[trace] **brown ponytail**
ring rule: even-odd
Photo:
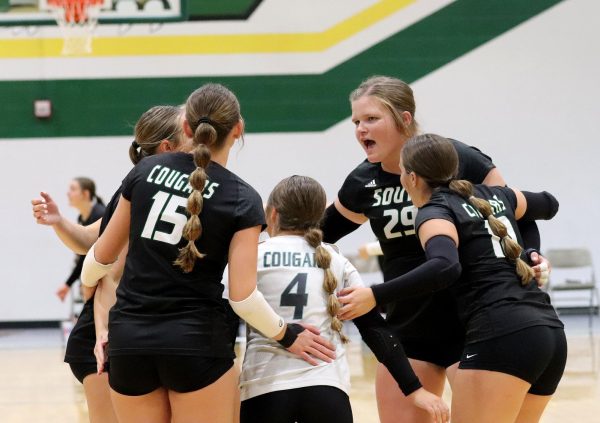
[[[342,343],[347,343],[349,340],[342,331],[343,325],[342,321],[336,316],[341,306],[335,291],[338,285],[338,282],[330,268],[331,260],[331,255],[322,244],[322,231],[316,228],[310,228],[304,233],[304,237],[311,247],[315,248],[316,255],[315,258],[318,267],[324,270],[323,290],[328,294],[327,306],[327,310],[331,318],[331,328],[339,334]]]
[[[219,150],[224,144],[227,137],[233,128],[241,119],[239,104],[234,94],[222,85],[216,84],[206,84],[192,93],[186,103],[186,119],[191,129],[194,133],[193,140],[194,148],[192,152],[196,169],[190,174],[189,181],[192,191],[188,198],[187,209],[189,217],[183,229],[182,236],[189,242],[179,251],[179,255],[174,264],[187,273],[193,270],[196,260],[205,257],[198,249],[195,243],[202,235],[202,225],[199,216],[203,208],[203,191],[207,181],[206,169],[210,162],[211,156],[211,149]]]
[[[447,186],[473,206],[488,221],[493,234],[500,238],[500,244],[505,256],[510,260],[516,262],[516,270],[523,284],[529,283],[534,275],[533,271],[520,257],[522,249],[518,243],[510,238],[506,226],[499,220],[493,216],[492,208],[488,201],[474,196],[473,186],[468,180],[455,180],[458,169],[458,156],[452,143],[446,138],[433,134],[425,134],[410,138],[402,149],[402,164],[406,171],[416,173],[432,188]]]
[[[82,191],[88,191],[89,193],[90,201],[96,201],[99,205],[104,205],[102,198],[97,195],[95,182],[91,179],[87,177],[76,177],[74,179],[80,187]]]
[[[267,209],[275,209],[278,214],[278,230],[297,232],[302,235],[310,246],[315,249],[315,258],[318,267],[324,270],[323,288],[328,295],[327,310],[331,317],[331,328],[338,333],[342,342],[347,343],[348,339],[342,332],[343,325],[337,315],[341,306],[335,293],[338,283],[330,267],[332,257],[328,250],[322,245],[323,234],[318,228],[326,206],[326,195],[324,190],[318,182],[310,177],[294,175],[279,182],[270,194],[267,204]]]
[[[216,141],[216,131],[207,123],[203,123],[197,126],[194,136],[194,140],[199,139],[206,139],[205,143],[197,144],[192,152],[196,168],[189,177],[189,181],[192,191],[188,198],[187,205],[187,210],[189,214],[189,218],[184,227],[182,233],[183,238],[188,241],[187,245],[180,250],[179,255],[174,264],[182,268],[185,273],[190,272],[193,268],[197,258],[202,259],[205,255],[199,252],[194,242],[202,235],[202,226],[199,216],[203,207],[203,199],[202,192],[206,183],[207,177],[205,169],[210,161],[211,155],[209,147]]]
[[[493,234],[497,236],[500,240],[500,244],[505,256],[510,260],[516,262],[516,270],[521,279],[522,284],[526,285],[534,278],[534,270],[520,258],[522,247],[514,240],[509,235],[506,226],[498,219],[493,214],[491,206],[488,201],[474,196],[473,186],[469,181],[463,180],[454,180],[449,183],[449,188],[464,198],[474,207],[475,207],[488,222]]]

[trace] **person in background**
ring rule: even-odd
[[[77,221],[80,225],[87,226],[101,219],[105,211],[105,206],[101,198],[97,195],[95,183],[92,179],[85,177],[77,177],[70,182],[67,194],[70,206],[75,208],[80,212]],[[75,258],[75,264],[71,273],[65,282],[57,289],[56,294],[60,300],[64,301],[72,286],[80,277],[84,256],[78,254]]]

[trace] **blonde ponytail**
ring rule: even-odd
[[[183,229],[182,235],[188,242],[180,251],[177,260],[173,263],[178,266],[185,272],[189,272],[193,269],[197,259],[202,259],[205,255],[198,250],[195,243],[202,235],[203,230],[199,215],[202,211],[204,198],[202,194],[207,181],[207,175],[205,170],[211,159],[211,149],[218,151],[224,146],[228,136],[233,129],[241,120],[240,106],[236,96],[223,85],[210,83],[195,90],[188,98],[185,105],[185,119],[193,133],[193,142],[194,148],[192,152],[196,168],[190,175],[188,181],[192,189],[187,201],[187,210],[189,217]]]
[[[187,210],[189,214],[189,218],[184,227],[182,233],[183,238],[188,241],[186,245],[180,249],[178,258],[173,263],[187,273],[193,270],[196,260],[206,257],[197,248],[195,242],[202,234],[202,225],[199,216],[203,208],[203,199],[202,192],[206,184],[207,176],[205,169],[209,164],[211,156],[209,146],[215,142],[217,135],[216,131],[209,122],[201,122],[196,129],[194,136],[194,142],[196,145],[192,153],[196,167],[190,176],[188,180],[192,189],[187,202]]]
[[[316,255],[315,258],[318,267],[324,270],[324,275],[323,288],[328,295],[327,304],[327,310],[331,317],[331,328],[339,334],[342,343],[346,343],[350,340],[342,333],[343,324],[337,315],[341,306],[335,291],[337,287],[338,282],[330,268],[332,258],[329,252],[322,244],[322,233],[319,229],[311,228],[304,233],[304,237],[311,247],[315,248]]]
[[[529,283],[534,276],[534,272],[524,261],[519,258],[522,249],[516,241],[511,239],[504,224],[493,216],[492,208],[488,201],[475,197],[473,185],[467,180],[455,180],[458,170],[458,155],[451,141],[438,135],[432,134],[424,134],[412,138],[407,141],[402,151],[402,165],[408,171],[413,171],[418,175],[423,178],[430,188],[435,188],[441,186],[447,186],[454,192],[469,202],[488,221],[493,234],[500,238],[500,244],[506,257],[510,260],[515,261],[517,273],[520,277],[523,284]]]
[[[491,206],[488,201],[474,196],[474,191],[473,186],[469,181],[463,180],[454,180],[449,183],[449,188],[464,198],[474,207],[475,207],[488,222],[493,234],[497,236],[500,240],[500,245],[506,257],[510,260],[515,262],[516,267],[516,271],[520,278],[523,285],[527,284],[534,278],[534,270],[520,258],[522,247],[514,240],[509,235],[506,226],[498,219],[493,215]]]

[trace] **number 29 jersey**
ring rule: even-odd
[[[338,194],[338,198],[341,204],[352,212],[364,214],[369,219],[369,223],[381,246],[384,256],[383,271],[385,280],[389,280],[408,272],[424,262],[425,256],[416,235],[414,224],[417,211],[408,194],[400,182],[400,176],[383,170],[380,163],[370,163],[365,159],[346,179]],[[406,301],[399,300],[389,304],[387,320],[402,339],[427,337],[436,340],[462,336],[453,302],[446,292],[440,292],[419,301],[412,300]],[[474,183],[482,183],[489,171],[495,167],[490,158],[477,149],[455,140],[451,140],[458,154],[459,160],[459,178],[468,180]],[[445,314],[447,318],[441,321],[439,316]]]
[[[207,256],[197,260],[192,271],[186,274],[174,263],[180,250],[187,242],[182,236],[182,230],[188,219],[186,207],[191,188],[188,183],[188,176],[196,169],[192,155],[184,153],[171,153],[144,158],[125,178],[122,185],[122,195],[131,205],[129,249],[122,278],[117,291],[117,302],[110,312],[109,341],[110,354],[175,354],[217,357],[233,356],[233,347],[226,321],[226,311],[221,296],[223,288],[221,280],[227,262],[230,242],[236,231],[265,224],[261,198],[255,190],[233,173],[213,161],[205,168],[208,176],[203,194],[203,208],[200,214],[202,233],[196,244],[198,250]]]
[[[271,392],[320,385],[334,386],[348,393],[350,386],[350,377],[345,348],[341,342],[338,334],[331,329],[331,317],[327,311],[328,295],[323,289],[324,271],[316,266],[314,250],[302,236],[275,236],[259,245],[257,287],[274,310],[288,322],[302,322],[316,326],[322,335],[336,346],[336,358],[332,363],[320,362],[318,366],[313,366],[287,351],[275,341],[265,337],[253,327],[248,328],[247,346],[240,381],[242,400]],[[362,281],[356,269],[330,245],[323,244],[332,256],[331,269],[338,282],[336,293],[346,286],[362,286]]]
[[[549,295],[540,290],[534,280],[523,286],[513,261],[508,260],[505,256],[498,237],[494,235],[488,221],[467,201],[459,195],[447,188],[440,188],[434,192],[428,203],[419,209],[416,221],[417,230],[425,222],[431,219],[443,219],[452,222],[456,227],[459,238],[458,252],[462,268],[461,278],[450,288],[456,297],[459,315],[466,329],[466,343],[472,343],[491,339],[533,326],[563,327],[550,302]],[[514,212],[517,203],[515,194],[510,188],[479,185],[475,187],[475,196],[487,200],[491,205],[494,216],[506,226],[509,236],[520,243],[520,235],[516,227]]]

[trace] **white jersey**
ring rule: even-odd
[[[270,392],[319,385],[335,386],[348,394],[350,386],[350,374],[345,349],[338,334],[331,327],[331,317],[327,310],[327,302],[328,294],[323,290],[324,271],[316,266],[315,251],[302,236],[276,236],[260,244],[258,252],[258,288],[273,309],[288,322],[302,322],[316,326],[324,337],[336,346],[336,358],[332,363],[320,362],[318,366],[313,366],[286,350],[274,340],[265,337],[253,327],[248,328],[247,346],[240,379],[241,399],[244,400]],[[323,244],[332,256],[331,269],[338,282],[336,293],[344,287],[355,286],[362,286],[360,275],[347,259],[328,244]]]
[[[228,270],[228,265],[227,265],[224,270],[222,281],[223,286],[224,284],[224,289],[222,294],[222,298],[225,299],[229,299],[229,291]],[[259,235],[259,242],[262,242],[270,238],[268,234],[267,231],[262,231]]]

